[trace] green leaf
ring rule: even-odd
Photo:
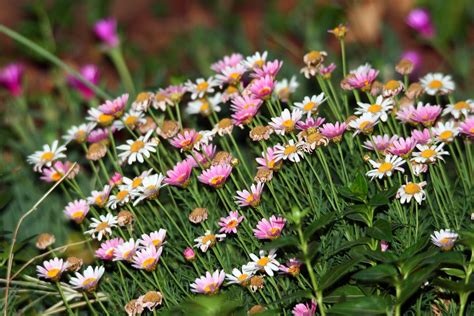
[[[391,224],[387,221],[383,219],[378,219],[373,226],[367,229],[366,234],[371,237],[379,240],[383,240],[391,242],[393,241],[392,230]]]
[[[441,270],[447,274],[451,276],[457,277],[462,279],[465,278],[466,274],[464,270],[453,268],[442,268]]]
[[[321,216],[312,223],[305,228],[304,231],[304,236],[305,240],[307,240],[315,233],[319,230],[323,228],[327,225],[332,222],[336,219],[336,214],[333,212],[329,213],[328,213]]]
[[[264,250],[277,249],[289,246],[294,246],[298,245],[298,243],[297,239],[293,236],[283,236],[276,239],[275,239],[268,243],[264,244],[263,248]]]
[[[354,315],[360,316],[361,315],[376,315],[385,314],[391,307],[391,303],[389,298],[382,297],[378,296],[365,296],[367,297],[358,298],[350,300],[340,303],[334,305],[328,312],[331,314]]]
[[[419,287],[426,282],[432,273],[438,266],[434,264],[425,267],[414,272],[410,274],[410,276],[401,283],[401,290],[398,301],[399,304],[403,304],[407,300],[417,291],[421,288]]]
[[[338,190],[339,194],[348,199],[354,200],[360,202],[364,202],[364,199],[359,197],[352,192],[348,187],[339,187]]]
[[[369,201],[369,205],[376,206],[381,206],[386,205],[389,203],[389,199],[384,195],[379,193],[379,194],[374,195]]]
[[[359,287],[351,285],[346,285],[336,289],[332,292],[329,294],[324,296],[324,303],[335,304],[333,303],[338,303],[351,299],[363,297],[365,296],[361,289]]]
[[[354,246],[361,245],[366,245],[370,242],[370,238],[364,237],[354,241],[351,241],[344,243],[334,250],[332,252],[325,254],[327,257],[331,257],[335,255],[344,250],[353,248]]]
[[[373,282],[382,281],[386,281],[389,283],[393,283],[398,275],[398,271],[394,266],[387,264],[380,264],[375,266],[367,268],[356,273],[352,277],[358,280],[365,281],[375,281]]]
[[[367,199],[368,189],[368,185],[366,177],[361,173],[359,171],[357,175],[354,180],[354,181],[349,184],[349,188],[352,193],[359,198],[365,200]]]
[[[327,289],[352,270],[352,268],[358,264],[362,259],[364,257],[356,257],[358,258],[353,258],[335,267],[328,271],[321,277],[320,284],[320,289],[322,290]]]

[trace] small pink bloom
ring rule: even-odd
[[[199,177],[198,175],[198,180],[203,183],[215,188],[219,188],[223,186],[228,178],[232,171],[232,167],[229,165],[215,165],[206,170],[205,169]]]
[[[279,267],[280,271],[287,273],[293,276],[295,276],[299,275],[302,262],[295,258],[291,258],[286,264],[286,265],[281,264]]]
[[[415,147],[417,143],[416,144],[416,140],[410,137],[405,138],[401,137],[391,143],[393,144],[388,148],[388,152],[394,155],[400,156],[401,157],[405,157],[409,155]]]
[[[211,161],[214,157],[216,152],[216,146],[212,144],[208,145],[203,145],[201,146],[201,150],[200,152],[195,150],[193,150],[193,155],[188,155],[186,160],[187,160],[189,164],[193,167],[198,167],[199,165],[200,164],[204,166],[211,162]]]
[[[217,293],[225,278],[225,271],[216,270],[213,274],[206,272],[206,275],[195,279],[194,283],[190,285],[192,292],[201,294],[212,295]]]
[[[252,229],[256,238],[261,239],[268,239],[272,240],[276,238],[280,237],[282,230],[286,223],[286,219],[281,217],[277,217],[273,215],[268,219],[264,218],[257,223],[256,229]]]
[[[244,216],[239,216],[238,211],[231,211],[227,217],[221,217],[219,222],[218,225],[222,227],[219,231],[219,232],[228,234],[233,233],[237,233],[237,229],[239,225],[244,218]]]
[[[131,261],[133,257],[137,251],[139,246],[139,244],[138,240],[136,241],[132,238],[130,238],[129,241],[125,241],[118,245],[116,247],[114,251],[114,256],[113,261]]]
[[[336,65],[333,63],[332,63],[327,66],[321,66],[319,69],[319,74],[325,78],[330,78],[330,77],[332,73],[336,68]]]
[[[67,217],[73,220],[78,224],[82,222],[88,213],[90,208],[89,205],[86,200],[76,200],[71,202],[65,207],[64,212]]]
[[[413,130],[410,137],[416,141],[416,144],[420,144],[424,145],[429,143],[432,141],[432,137],[430,132],[429,129],[426,128],[421,131],[419,130]]]
[[[211,65],[210,69],[214,71],[217,73],[221,73],[225,68],[230,67],[234,67],[240,64],[240,63],[243,59],[242,55],[238,53],[234,53],[229,56],[224,56],[223,59],[219,60]]]
[[[56,182],[60,180],[69,170],[72,166],[72,163],[68,161],[64,162],[64,163],[60,161],[55,161],[52,167],[43,169],[41,179],[46,182]],[[75,167],[69,174],[67,178],[71,179],[75,177],[76,176],[78,172]]]
[[[87,137],[87,141],[90,143],[95,143],[108,139],[109,135],[109,130],[105,128],[99,128],[90,132],[88,136]]]
[[[112,260],[114,256],[115,249],[120,245],[124,243],[124,240],[121,238],[115,238],[113,239],[107,240],[101,243],[100,248],[96,250],[95,255],[97,257],[103,260]]]
[[[191,261],[195,259],[195,252],[192,247],[188,247],[183,251],[183,255],[186,261]]]
[[[404,123],[414,123],[413,119],[412,121],[412,116],[415,111],[415,107],[412,105],[408,106],[406,106],[397,111],[396,114],[397,119]]]
[[[298,304],[293,308],[292,312],[294,316],[314,316],[316,311],[317,303],[313,300],[311,300],[310,304],[308,303],[304,304],[302,303]]]
[[[379,71],[372,68],[370,64],[366,63],[365,65],[360,66],[356,69],[350,72],[351,75],[347,77],[347,83],[351,88],[355,89],[359,89],[368,90],[378,75]]]
[[[155,270],[161,255],[163,247],[158,248],[151,246],[153,247],[148,247],[142,248],[135,253],[132,260],[132,266],[138,269],[149,271],[149,272]]]
[[[119,172],[115,172],[113,176],[109,179],[109,185],[112,187],[122,184],[122,181],[123,177]]]
[[[380,243],[380,247],[382,252],[383,252],[387,251],[389,247],[389,243],[387,241],[383,241],[383,239]]]
[[[460,133],[464,134],[469,137],[472,138],[474,138],[474,116],[467,118],[464,122],[460,123],[459,128]]]
[[[117,31],[117,21],[113,18],[108,18],[97,21],[94,26],[94,32],[99,39],[105,44],[111,48],[118,46],[119,42]]]
[[[347,125],[345,122],[339,123],[341,122],[336,122],[335,124],[331,123],[326,123],[321,126],[320,131],[321,134],[329,139],[337,141],[341,139],[342,135],[345,131],[347,129]]]
[[[191,150],[198,141],[200,137],[200,134],[196,131],[192,129],[188,130],[184,130],[183,132],[179,133],[173,138],[170,141],[170,143],[173,147],[181,149],[181,151],[186,151]]]
[[[256,79],[251,83],[250,90],[254,97],[260,99],[264,100],[268,99],[271,95],[273,91],[274,85],[274,78],[269,75],[264,76],[266,77],[261,77]]]
[[[307,117],[306,121],[298,121],[296,124],[297,129],[302,130],[306,130],[312,128],[316,129],[317,128],[323,124],[325,120],[325,118],[317,117],[315,120],[313,117],[309,116],[310,117]]]
[[[162,246],[165,242],[166,236],[167,231],[164,229],[159,229],[159,231],[155,231],[148,234],[142,234],[141,236],[141,240],[139,240],[139,242],[142,246],[147,247],[153,246],[158,248]]]
[[[257,78],[262,78],[266,76],[270,76],[274,78],[275,78],[281,68],[283,64],[283,62],[278,60],[273,60],[275,61],[268,61],[268,62],[264,64],[262,68],[256,68],[255,67],[254,72],[251,76]]]
[[[18,63],[11,63],[6,66],[0,70],[0,85],[4,87],[9,90],[9,91],[12,96],[17,96],[21,95],[22,91],[22,79],[24,71],[24,67]]]
[[[256,162],[261,166],[268,169],[273,170],[273,171],[278,170],[281,165],[282,164],[278,162],[276,158],[275,149],[274,147],[268,147],[266,153],[262,151],[262,157],[260,157],[256,158]]]
[[[167,170],[167,176],[164,181],[166,183],[170,185],[184,188],[189,184],[191,172],[192,172],[192,165],[187,159],[178,163],[174,166],[172,170]]]
[[[412,28],[419,32],[423,37],[428,38],[433,38],[435,31],[431,19],[429,12],[425,9],[417,8],[409,12],[408,16],[406,18],[406,23]]]
[[[128,94],[124,94],[115,99],[111,101],[112,100],[106,100],[104,104],[100,105],[98,108],[98,110],[105,114],[110,115],[114,115],[116,118],[121,116],[123,113],[125,109],[129,96]]]
[[[417,123],[421,123],[425,126],[432,126],[442,111],[441,107],[438,105],[432,105],[428,104],[424,105],[423,104],[422,102],[419,102],[416,109],[413,111],[411,117],[412,121],[416,122]]]
[[[67,75],[67,81],[70,86],[76,89],[81,93],[82,97],[86,100],[90,100],[94,96],[94,92],[86,85],[82,81],[71,75]],[[80,70],[80,74],[88,81],[94,85],[97,85],[99,81],[99,71],[97,66],[90,64],[83,66]]]
[[[263,183],[260,182],[256,184],[258,185],[252,184],[251,187],[250,193],[248,190],[238,191],[236,192],[237,196],[233,197],[236,199],[237,206],[238,205],[242,207],[249,206],[255,207],[259,205],[260,204],[261,196],[264,187]]]
[[[231,110],[234,112],[231,116],[234,124],[240,126],[244,124],[249,124],[253,118],[258,112],[262,103],[262,100],[246,95],[242,96],[238,95],[232,99]]]
[[[381,135],[373,136],[372,139],[369,139],[365,141],[363,147],[372,150],[376,149],[375,150],[380,152],[383,153],[392,145],[392,143],[398,139],[398,138],[397,134],[391,137],[390,136],[385,134],[386,135]]]
[[[68,265],[67,263],[63,261],[63,259],[54,258],[46,262],[45,260],[42,265],[37,265],[37,270],[38,276],[42,278],[47,279],[54,281],[58,281],[60,278],[63,272],[67,269]]]

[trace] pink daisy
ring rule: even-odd
[[[264,218],[257,223],[256,229],[252,229],[256,238],[261,239],[268,239],[272,240],[276,238],[280,237],[283,228],[284,228],[286,221],[287,220],[281,217],[277,217],[273,215],[268,219]]]
[[[371,85],[375,80],[379,72],[379,71],[372,68],[370,64],[366,63],[365,65],[361,65],[356,69],[351,71],[349,76],[347,78],[347,82],[350,87],[354,89],[359,89],[366,90],[370,89]]]
[[[109,185],[112,187],[120,185],[123,183],[123,177],[119,172],[115,172],[113,176],[109,179]]]
[[[69,218],[73,220],[77,223],[79,224],[83,221],[90,209],[89,205],[86,200],[76,200],[71,202],[65,207],[64,212],[68,218]]]
[[[227,217],[221,217],[219,222],[218,224],[221,228],[219,231],[227,234],[232,233],[237,233],[237,228],[244,218],[244,216],[239,216],[238,211],[231,211]]]
[[[302,264],[299,260],[295,258],[291,258],[286,264],[286,265],[281,264],[279,267],[280,271],[287,273],[293,276],[297,276],[300,272],[300,269]]]
[[[296,305],[295,306],[292,311],[293,315],[294,316],[314,316],[316,311],[317,303],[313,300],[310,301],[312,302],[306,304],[300,303]]]
[[[38,276],[47,279],[54,281],[58,281],[60,278],[62,273],[66,270],[67,266],[68,266],[66,262],[62,261],[64,260],[62,259],[55,258],[48,261],[44,261],[42,266],[38,265],[37,270]]]
[[[266,76],[270,76],[274,78],[275,78],[281,68],[283,64],[283,62],[278,60],[273,60],[275,61],[269,61],[264,64],[261,68],[254,68],[254,73],[250,75],[255,78],[261,78]]]
[[[341,122],[336,122],[335,124],[331,123],[326,123],[321,126],[320,131],[321,134],[329,139],[335,141],[333,142],[337,142],[341,140],[343,134],[347,128],[347,124],[345,122],[339,123]]]
[[[464,122],[460,123],[459,128],[460,133],[464,134],[469,137],[472,138],[474,138],[474,116],[467,118]]]
[[[121,116],[123,113],[125,109],[129,96],[128,94],[124,94],[120,96],[113,100],[107,100],[101,105],[97,108],[103,113],[109,115],[113,115],[117,118]]]
[[[415,108],[413,105],[409,105],[409,106],[402,107],[401,109],[396,112],[396,118],[399,120],[404,123],[414,123],[412,116],[415,110]]]
[[[72,166],[72,163],[68,161],[64,162],[64,163],[60,161],[55,161],[57,162],[54,162],[52,167],[43,169],[41,179],[46,182],[56,182],[60,180],[69,170]],[[71,179],[75,177],[77,174],[79,169],[75,167],[69,174],[67,178]]]
[[[241,207],[249,206],[256,207],[260,204],[261,196],[264,186],[264,184],[260,182],[259,181],[256,185],[252,183],[251,187],[250,192],[248,190],[238,191],[236,192],[237,196],[233,197],[236,199],[237,206],[238,205]]]
[[[91,131],[87,137],[87,142],[91,143],[95,143],[100,142],[104,140],[107,140],[109,136],[109,129],[105,128],[98,128],[96,129]]]
[[[232,167],[229,165],[215,165],[206,170],[205,169],[199,177],[198,175],[198,180],[203,183],[215,188],[221,188],[225,183],[232,171]]]
[[[242,55],[238,53],[234,53],[229,56],[224,56],[223,59],[219,60],[211,65],[210,69],[214,71],[217,73],[221,73],[225,68],[229,67],[233,67],[239,65],[243,59]]]
[[[392,143],[398,139],[398,138],[397,134],[391,137],[390,136],[385,134],[386,135],[380,135],[374,136],[370,139],[365,141],[363,147],[368,149],[371,150],[375,150],[380,152],[383,153],[392,145]]]
[[[306,121],[298,121],[296,124],[296,128],[300,130],[316,129],[317,128],[323,124],[325,120],[325,118],[317,117],[316,119],[310,116],[308,117],[307,117]]]
[[[416,109],[412,112],[412,114],[411,118],[414,122],[423,124],[425,126],[432,126],[442,111],[441,107],[438,105],[432,105],[428,104],[424,105],[423,104],[422,102],[419,102]]]
[[[274,130],[276,134],[284,135],[293,131],[296,125],[303,116],[303,112],[298,109],[294,109],[291,113],[288,109],[284,109],[281,113],[280,116],[271,118],[272,121],[269,124]]]
[[[208,144],[210,145],[203,145],[201,146],[201,150],[200,152],[195,150],[193,150],[193,155],[188,155],[186,160],[187,160],[189,164],[193,167],[198,167],[199,165],[206,166],[214,158],[216,151],[216,146],[212,144]]]
[[[132,238],[130,238],[129,241],[125,241],[116,246],[115,250],[114,251],[114,256],[113,261],[131,261],[136,252],[138,248],[139,244],[138,240],[136,241]]]
[[[282,162],[277,161],[276,151],[275,153],[276,149],[275,147],[268,147],[266,153],[262,151],[262,157],[260,157],[256,158],[256,161],[260,166],[274,171],[279,170],[280,167]]]
[[[155,231],[148,234],[142,234],[141,239],[139,242],[142,246],[146,247],[150,247],[152,246],[156,247],[160,247],[164,244],[166,237],[166,233],[168,232],[164,229],[160,229],[159,231]]]
[[[172,170],[167,170],[167,176],[164,181],[166,183],[170,185],[185,188],[189,184],[190,180],[190,176],[193,168],[191,163],[187,159],[178,163],[174,166]]]
[[[216,270],[213,274],[206,272],[206,275],[195,279],[195,282],[190,285],[192,292],[201,294],[212,295],[217,293],[225,278],[225,271]]]
[[[96,250],[95,255],[97,257],[103,260],[112,260],[114,256],[115,249],[125,241],[121,238],[116,238],[108,240],[107,240],[102,243],[101,242],[100,248]]]
[[[336,65],[333,63],[332,63],[327,66],[321,66],[319,69],[319,74],[324,77],[322,78],[329,79],[331,76],[332,72],[336,69]]]
[[[153,271],[158,263],[160,257],[163,249],[163,247],[155,248],[157,247],[148,247],[140,249],[136,252],[132,260],[132,266],[138,269],[145,270],[149,272]]]
[[[429,129],[426,128],[421,131],[419,130],[413,130],[411,133],[411,138],[415,140],[416,142],[416,144],[423,144],[423,145],[431,142],[432,141],[432,137],[430,132]]]
[[[246,95],[242,96],[238,95],[232,99],[231,110],[234,112],[231,116],[235,125],[242,126],[240,125],[249,124],[253,118],[258,112],[262,103],[262,100]]]
[[[264,100],[268,99],[271,95],[273,90],[274,84],[274,80],[272,76],[267,75],[263,77],[261,77],[256,79],[251,83],[250,90],[254,97]]]
[[[182,151],[187,151],[191,150],[198,141],[200,137],[199,133],[193,129],[187,129],[182,132],[178,133],[175,137],[170,140],[170,144],[176,148],[178,148]]]
[[[401,157],[405,157],[409,155],[415,147],[417,143],[416,144],[416,140],[410,137],[405,138],[401,137],[396,140],[392,142],[391,146],[388,148],[388,152],[394,155],[400,156]]]
[[[117,21],[113,18],[106,18],[108,19],[103,19],[96,22],[94,26],[94,32],[99,39],[108,46],[112,48],[117,46],[119,44],[119,40],[117,32]]]

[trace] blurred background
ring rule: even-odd
[[[141,90],[152,90],[191,78],[211,75],[210,64],[225,55],[236,52],[248,55],[256,51],[268,51],[271,58],[279,58],[285,62],[279,79],[296,75],[300,85],[296,97],[302,97],[315,86],[299,74],[304,53],[312,49],[328,51],[330,61],[338,63],[340,59],[339,41],[326,31],[343,22],[350,29],[346,39],[349,64],[349,70],[366,61],[382,71],[379,80],[386,80],[395,75],[393,66],[404,56],[413,60],[416,66],[415,78],[428,72],[438,71],[451,74],[459,87],[458,97],[472,97],[474,33],[474,4],[472,0],[445,1],[385,0],[372,1],[246,0],[197,1],[189,0],[80,1],[58,0],[31,1],[21,0],[0,0],[0,22],[35,42],[77,70],[89,63],[98,67],[98,85],[113,95],[123,92],[117,72],[92,31],[95,21],[112,16],[117,22],[122,50],[136,86]],[[0,68],[14,62],[23,65],[22,95],[12,96],[6,88],[0,90],[0,216],[2,267],[6,259],[5,247],[9,244],[11,233],[18,220],[51,185],[40,181],[26,162],[26,156],[62,135],[70,126],[81,122],[88,106],[97,106],[101,100],[97,98],[85,99],[69,86],[65,72],[39,56],[30,49],[0,33]],[[81,238],[61,215],[67,199],[58,189],[25,223],[21,231],[16,260],[25,260],[35,251],[33,247],[25,247],[38,233],[47,232],[56,235],[57,245]],[[416,8],[422,8],[424,15],[412,17],[415,21],[409,21],[408,17]],[[416,23],[426,22],[426,17],[431,27],[428,31]],[[86,185],[87,177],[81,180]]]

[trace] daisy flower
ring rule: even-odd
[[[274,146],[274,152],[276,161],[284,160],[288,160],[297,163],[301,161],[301,158],[304,158],[305,151],[308,151],[308,146],[302,141],[295,142],[293,139],[290,139],[287,144],[282,145],[278,144]]]
[[[286,219],[282,217],[277,217],[273,215],[268,220],[264,218],[257,223],[256,229],[253,229],[254,235],[257,239],[268,239],[272,240],[280,237],[282,231],[286,223]]]
[[[454,104],[448,104],[444,110],[443,111],[443,115],[451,114],[455,119],[459,119],[462,116],[468,117],[470,114],[474,112],[474,101],[470,99],[464,101],[460,101]]]
[[[144,157],[149,158],[151,154],[149,152],[156,152],[156,148],[157,144],[153,141],[149,141],[153,131],[151,130],[145,135],[141,135],[138,139],[134,140],[127,140],[127,144],[124,144],[117,147],[117,149],[123,151],[119,154],[119,158],[123,161],[127,161],[129,165],[130,165],[137,161],[143,164],[144,160]]]
[[[218,81],[214,78],[212,77],[207,78],[209,79],[199,78],[197,79],[195,83],[191,82],[190,80],[184,85],[191,94],[191,99],[196,100],[194,99],[201,98],[202,98],[207,94],[213,93],[215,90],[214,88],[219,85]]]
[[[60,180],[72,167],[73,163],[66,161],[67,162],[55,161],[52,167],[48,168],[43,168],[42,173],[41,180],[44,180],[46,182],[56,182]],[[69,179],[73,179],[78,174],[80,166],[76,164],[76,165],[71,171],[67,177]]]
[[[160,247],[164,244],[166,237],[166,233],[168,232],[164,229],[159,229],[159,231],[155,231],[148,234],[143,234],[141,235],[141,239],[139,241],[141,245],[145,247],[149,247],[153,246],[156,247]]]
[[[105,206],[108,200],[111,189],[110,185],[105,185],[103,189],[100,191],[92,191],[90,196],[87,198],[87,202],[91,205],[93,205],[97,206],[101,208]]]
[[[174,186],[185,188],[189,184],[190,180],[190,176],[193,168],[191,164],[188,160],[183,160],[175,165],[172,169],[167,171],[167,176],[164,180],[164,183]]]
[[[390,146],[388,148],[388,152],[394,155],[402,157],[406,157],[410,154],[417,144],[417,143],[415,139],[411,137],[404,138],[402,137],[397,138],[399,139],[394,140]]]
[[[213,144],[209,145],[202,145],[200,149],[200,151],[194,150],[192,151],[193,155],[187,155],[186,161],[189,163],[192,168],[200,166],[200,165],[205,167],[209,165],[215,156],[216,154],[216,148],[218,148],[214,145]],[[230,160],[228,163],[230,164]]]
[[[220,60],[212,64],[210,68],[217,73],[218,73],[222,72],[225,68],[229,67],[233,67],[239,65],[243,60],[243,56],[238,53],[234,53],[228,56],[225,56]]]
[[[195,247],[199,247],[202,252],[206,252],[209,248],[215,245],[217,241],[222,241],[226,236],[226,234],[213,234],[211,231],[207,230],[204,235],[199,237],[193,240],[196,242]]]
[[[362,147],[363,147],[370,150],[374,150],[379,152],[384,153],[388,150],[395,140],[396,141],[398,138],[397,134],[391,137],[389,135],[383,134],[385,135],[379,135],[373,136],[368,140],[365,141]]]
[[[238,211],[231,211],[227,217],[221,217],[219,223],[217,224],[221,227],[219,231],[219,232],[228,234],[233,233],[237,233],[237,228],[244,218],[244,216],[239,216]]]
[[[274,90],[274,94],[283,102],[288,102],[288,101],[290,97],[296,90],[299,86],[299,84],[297,81],[295,76],[292,76],[290,80],[286,79],[286,78],[280,81],[276,81]]]
[[[333,63],[332,63],[327,66],[322,65],[321,64],[319,68],[318,66],[318,70],[319,74],[324,78],[322,79],[330,79],[332,75],[332,72],[336,69],[336,65]]]
[[[150,247],[143,248],[137,251],[133,258],[132,266],[138,269],[145,270],[149,272],[154,271],[159,261],[161,254],[164,248],[162,247],[157,248],[153,246],[148,246]]]
[[[459,128],[460,133],[467,135],[469,137],[474,138],[474,116],[466,119],[464,122],[460,123]]]
[[[63,259],[54,258],[48,261],[44,261],[42,266],[38,264],[37,269],[38,277],[44,278],[53,281],[58,281],[60,278],[62,274],[66,269],[67,267],[67,263],[63,261]]]
[[[115,238],[113,239],[107,240],[102,243],[101,242],[100,248],[95,251],[95,256],[103,260],[112,260],[114,257],[115,249],[119,246],[125,242],[122,238]]]
[[[288,109],[284,109],[280,116],[271,118],[272,122],[268,123],[274,130],[276,134],[280,135],[284,135],[291,132],[295,129],[296,123],[303,117],[303,112],[298,109],[294,109],[291,113]]]
[[[279,268],[281,271],[289,274],[296,277],[297,276],[299,275],[302,263],[298,259],[294,258],[291,258],[286,264],[286,265],[281,264]]]
[[[323,92],[318,95],[314,95],[310,97],[306,96],[304,98],[302,102],[295,102],[294,104],[294,108],[303,111],[303,112],[308,114],[312,114],[316,113],[319,109],[319,106],[326,101],[327,97],[326,99],[324,92]]]
[[[442,156],[445,155],[449,155],[449,153],[448,152],[443,150],[443,146],[446,144],[442,143],[438,145],[417,145],[416,148],[420,151],[418,152],[413,152],[413,157],[411,160],[416,162],[425,164],[428,163],[433,163],[437,161],[439,159],[444,160]]]
[[[215,95],[208,97],[201,98],[193,101],[189,102],[186,109],[186,113],[191,115],[196,114],[200,114],[204,116],[209,116],[213,112],[220,112],[222,108],[218,105],[221,103],[221,98],[222,94],[216,93]]]
[[[93,218],[91,219],[92,223],[89,226],[90,230],[86,231],[85,233],[89,234],[94,238],[100,241],[105,235],[110,235],[112,232],[112,228],[117,226],[117,217],[116,217],[109,213],[106,214],[108,215],[100,215],[99,219]]]
[[[103,113],[103,112],[96,108],[91,108],[87,111],[88,115],[85,119],[101,126],[110,126],[113,122],[115,118],[114,115],[111,115]]]
[[[276,259],[276,251],[277,250],[273,249],[269,251],[268,256],[264,250],[259,250],[259,257],[252,253],[249,255],[252,260],[248,265],[249,269],[255,272],[262,270],[269,276],[273,276],[275,271],[279,271],[280,263]]]
[[[192,129],[185,129],[185,130],[179,133],[173,138],[170,140],[170,144],[174,147],[179,149],[182,151],[187,151],[192,149],[199,140],[200,138],[200,134],[196,131]]]
[[[233,121],[229,118],[223,118],[215,125],[212,131],[220,136],[228,135],[231,134],[234,126]]]
[[[98,128],[93,130],[88,134],[87,138],[87,142],[92,143],[97,143],[105,141],[103,140],[108,140],[109,136],[109,130],[108,128]],[[112,129],[110,131],[112,131],[112,134],[115,130],[115,128],[113,126]]]
[[[37,151],[33,154],[28,156],[27,160],[30,164],[34,165],[34,171],[41,172],[44,166],[48,167],[52,166],[53,161],[58,160],[56,159],[66,158],[66,155],[62,152],[66,152],[66,148],[64,145],[58,146],[59,143],[58,140],[55,140],[50,147],[48,144],[43,145],[43,150]]]
[[[307,130],[311,133],[321,126],[324,122],[325,118],[320,117],[314,118],[312,116],[308,116],[305,121],[298,121],[296,124],[296,128],[300,130],[307,131]]]
[[[266,76],[255,79],[254,79],[250,85],[250,91],[254,97],[263,100],[267,100],[271,96],[274,86],[274,80],[272,76],[268,75],[266,75]]]
[[[366,63],[365,65],[360,65],[357,69],[350,71],[350,74],[347,78],[346,76],[348,85],[353,89],[360,89],[363,91],[368,91],[378,75],[379,71],[372,68],[370,64]]]
[[[107,115],[112,115],[116,118],[118,118],[122,116],[124,112],[129,96],[128,94],[124,94],[120,96],[113,100],[107,100],[101,105],[98,108],[99,111]]]
[[[114,195],[110,195],[109,199],[107,203],[107,206],[112,209],[116,209],[118,205],[124,205],[128,203],[132,198],[132,192],[135,192],[130,190],[129,186],[125,185],[121,185],[119,188],[119,192],[118,193]]]
[[[133,204],[134,206],[143,200],[146,199],[150,200],[155,199],[158,197],[160,189],[167,184],[163,184],[164,176],[160,173],[161,174],[156,174],[148,176],[144,178],[142,184],[137,191],[131,194],[137,197]]]
[[[444,251],[448,251],[452,249],[454,246],[454,244],[458,237],[458,234],[449,229],[443,230],[443,229],[439,231],[434,231],[434,232],[431,236],[431,240],[434,245],[440,248]]]
[[[92,130],[93,130],[96,125],[95,123],[86,123],[76,126],[72,126],[62,138],[68,143],[72,141],[74,141],[78,143],[84,143],[87,139],[87,137]]]
[[[167,107],[173,105],[173,103],[167,90],[161,89],[159,89],[154,95],[154,96],[151,102],[152,107],[158,110],[165,111]]]
[[[277,159],[276,150],[277,150],[276,146],[274,147],[268,147],[266,152],[262,152],[262,157],[258,157],[257,156],[256,161],[261,167],[266,168],[270,170],[275,171],[279,170],[281,168],[282,162],[284,160],[279,160]]]
[[[227,284],[238,284],[244,286],[248,286],[250,282],[250,278],[254,275],[253,274],[252,272],[247,273],[242,267],[242,271],[236,268],[232,269],[232,274],[226,274],[226,278],[228,282]]]
[[[115,247],[113,261],[131,261],[136,252],[139,245],[139,242],[134,240],[135,239],[131,238],[128,241],[121,243]]]
[[[238,195],[233,198],[236,200],[236,204],[241,207],[249,206],[256,207],[260,204],[261,196],[264,187],[264,183],[257,183],[256,185],[254,184],[251,185],[250,192],[248,190],[238,191],[235,193]]]
[[[224,270],[220,271],[221,270],[217,270],[212,274],[207,271],[205,276],[200,277],[195,279],[195,282],[190,285],[192,292],[197,293],[208,295],[213,295],[217,293],[224,280],[226,275]]]
[[[432,105],[428,104],[424,105],[423,104],[422,102],[419,102],[416,109],[411,113],[411,120],[416,123],[420,123],[424,125],[425,126],[432,126],[438,117],[441,113],[442,109],[439,105]]]
[[[203,171],[201,175],[198,176],[198,180],[202,183],[206,184],[217,189],[222,187],[225,183],[232,171],[232,166],[225,164],[216,165],[212,166],[208,169]]]
[[[153,93],[144,91],[146,92],[141,92],[140,91],[131,105],[131,111],[142,113],[140,112],[147,112],[154,98],[155,97]]]
[[[259,78],[267,76],[276,77],[283,64],[283,62],[278,60],[273,60],[275,61],[270,61],[266,62],[263,66],[259,68],[255,68],[252,74],[251,75],[252,77]]]
[[[370,113],[364,113],[363,115],[354,120],[353,120],[349,123],[349,127],[353,128],[355,130],[353,134],[353,137],[360,133],[368,134],[372,132],[375,125],[377,125],[379,121],[378,120],[379,117],[375,116]]]
[[[400,203],[402,204],[409,203],[413,197],[415,199],[417,203],[421,205],[422,201],[426,198],[426,193],[423,189],[423,187],[428,183],[425,181],[419,182],[421,183],[408,182],[400,187],[397,192],[396,197],[400,199]]]
[[[140,125],[146,123],[145,113],[133,110],[131,110],[126,113],[125,113],[121,119],[122,120],[116,120],[113,125],[117,130],[121,130],[126,127],[127,127],[132,130],[133,130]]]
[[[84,272],[83,274],[76,272],[74,277],[70,278],[70,284],[74,287],[72,288],[77,288],[85,290],[88,292],[93,292],[96,288],[100,279],[104,275],[105,270],[103,266],[93,268],[92,266],[89,266]]]
[[[393,99],[389,98],[386,99],[382,96],[378,96],[374,104],[365,103],[361,102],[357,102],[358,106],[355,112],[356,115],[360,115],[368,113],[381,119],[381,121],[386,122],[388,118],[387,114],[393,107],[394,103]]]
[[[63,211],[68,218],[71,219],[77,223],[80,224],[84,219],[88,213],[90,208],[89,205],[86,200],[75,200],[71,202],[69,202]]]
[[[411,137],[413,139],[416,141],[416,144],[420,144],[424,145],[433,142],[433,139],[430,130],[427,128],[422,129],[424,130],[412,130]]]
[[[390,155],[386,155],[384,161],[378,162],[373,160],[369,160],[369,164],[370,163],[374,169],[367,172],[366,175],[372,178],[372,180],[377,177],[377,178],[381,179],[385,176],[390,177],[394,171],[399,171],[404,172],[404,170],[401,166],[406,162],[402,158],[394,155]]]
[[[397,80],[390,80],[384,84],[382,93],[384,97],[389,98],[397,95],[404,89],[404,85],[401,81]]]
[[[326,123],[322,125],[320,129],[320,133],[326,137],[334,142],[339,142],[342,138],[343,133],[344,133],[347,128],[347,124],[345,122],[339,123],[341,122],[336,122],[335,124],[331,123]]]
[[[261,68],[265,63],[268,55],[267,51],[262,52],[264,53],[256,52],[256,53],[252,55],[247,57],[244,61],[240,62],[249,70],[252,70],[257,68]]]
[[[453,121],[449,121],[445,123],[439,122],[437,123],[436,127],[433,127],[432,130],[438,141],[445,143],[449,143],[453,141],[455,137],[459,134],[459,130],[455,127],[455,123]]]
[[[240,126],[245,125],[251,123],[253,118],[258,112],[262,103],[262,100],[253,97],[251,96],[246,95],[242,96],[237,96],[232,99],[231,109],[233,113],[231,116],[235,125]]]
[[[415,110],[415,107],[412,105],[407,105],[409,106],[404,106],[399,109],[396,113],[396,118],[402,122],[405,123],[412,123],[410,124],[416,123],[412,120],[412,116]]]
[[[294,306],[294,307],[292,311],[293,316],[314,316],[316,312],[317,303],[313,300],[310,301],[312,302],[306,304],[300,303]]]
[[[455,90],[455,83],[452,81],[451,76],[440,73],[429,73],[421,78],[420,82],[423,88],[428,95],[447,94]]]
[[[139,175],[133,178],[133,179],[123,176],[122,181],[124,185],[123,187],[128,187],[127,190],[131,191],[135,191],[142,185],[144,178],[149,176],[152,173],[153,169],[149,169],[149,170],[144,171]]]
[[[246,72],[246,68],[240,64],[239,64],[232,66],[228,66],[223,69],[222,69],[220,73],[216,75],[216,80],[219,84],[221,86],[225,84],[233,85],[237,85],[240,81],[242,77],[242,75]]]

